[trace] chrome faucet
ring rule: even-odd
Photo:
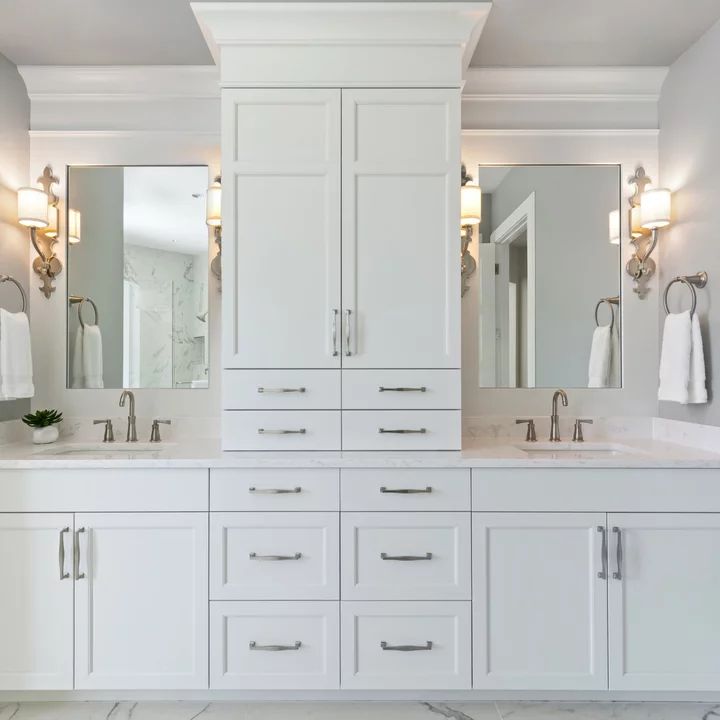
[[[558,409],[558,398],[562,398],[562,403],[564,407],[568,407],[568,397],[566,391],[559,389],[554,392],[552,402],[551,427],[549,440],[552,442],[559,442],[560,440],[559,420]]]
[[[135,407],[135,398],[133,392],[124,389],[120,397],[119,406],[124,408],[126,399],[129,399],[128,427],[127,428],[126,442],[137,442]]]

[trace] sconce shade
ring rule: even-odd
[[[474,225],[479,224],[481,220],[481,204],[482,192],[479,186],[470,184],[466,184],[461,187],[461,226]]]
[[[48,226],[48,197],[44,191],[37,188],[27,187],[18,188],[18,222],[26,227],[35,228],[44,228]]]
[[[81,213],[77,210],[70,208],[68,211],[68,242],[71,244],[78,244],[81,240]]]
[[[670,223],[671,199],[671,194],[670,190],[663,188],[648,189],[641,195],[641,223],[642,227],[652,230],[668,226]]]
[[[632,207],[630,211],[630,217],[631,237],[635,239],[648,234],[647,229],[643,228],[641,221],[641,209],[639,205]]]
[[[609,243],[615,245],[620,245],[620,234],[621,230],[620,225],[620,210],[612,210],[609,214]]]
[[[45,236],[53,239],[58,237],[58,216],[59,215],[57,206],[53,205],[48,205],[48,224],[44,232]]]
[[[221,210],[221,194],[222,192],[220,180],[216,178],[207,191],[206,214],[206,224],[211,227],[219,227],[222,225]]]

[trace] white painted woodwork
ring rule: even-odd
[[[211,469],[210,474],[210,507],[213,511],[339,511],[339,469],[288,469],[257,469]]]
[[[3,579],[0,600],[0,690],[50,689],[55,690],[73,689],[73,609],[72,542],[73,516],[69,514],[21,514],[1,513],[0,518],[0,575]],[[60,565],[60,541],[65,545],[65,563]],[[61,579],[61,572],[69,576]]]
[[[226,370],[223,375],[223,410],[287,410],[292,409],[315,410],[330,410],[339,408],[341,399],[341,378],[339,370]],[[338,343],[340,330],[338,317]]]
[[[222,90],[222,149],[224,210],[223,217],[223,359],[225,368],[336,368],[340,366],[339,345],[334,356],[332,344],[333,311],[340,311],[340,90],[309,89]],[[340,343],[340,320],[338,316],[337,342]]]
[[[460,164],[460,141],[459,90],[366,89],[343,90],[342,171],[342,304],[344,313],[349,312],[349,346],[346,338],[348,320],[345,316],[343,368],[460,368],[460,336],[459,189],[456,172]]]
[[[720,514],[609,514],[608,528],[619,527],[622,539],[621,579],[609,578],[609,614],[610,690],[671,691],[675,690],[712,691],[720,686],[720,627],[717,602],[720,585]],[[617,572],[617,533],[610,532],[610,571]]]
[[[208,470],[187,468],[101,468],[89,469],[77,467],[68,469],[60,468],[37,469],[33,468],[5,470],[0,471],[0,508],[6,512],[97,512],[208,511]]]
[[[308,450],[341,450],[341,413],[336,411],[273,410],[275,411],[223,411],[222,444],[224,450],[255,450],[259,451]]]
[[[461,412],[453,410],[365,410],[363,411],[342,411],[343,450],[461,450]],[[382,428],[387,431],[410,430],[415,432],[407,433],[380,432]]]
[[[350,600],[469,600],[471,596],[471,528],[470,513],[414,513],[343,513],[341,521],[342,583],[342,598]],[[412,560],[400,558],[424,558]]]
[[[75,580],[75,688],[80,689],[202,689],[208,686],[208,517],[206,513],[76,514],[77,537],[79,542],[78,571],[86,577]]]
[[[474,687],[482,689],[597,690],[607,688],[607,653],[606,648],[607,614],[606,580],[596,575],[602,570],[600,526],[605,527],[605,515],[601,513],[473,513],[473,586]]]
[[[471,506],[470,483],[470,471],[463,469],[378,469],[341,469],[341,510],[348,511],[469,511]]]
[[[210,688],[215,689],[335,689],[339,687],[339,602],[237,602],[217,601],[210,604]],[[296,643],[301,643],[297,649],[275,650],[266,646],[294,647]]]
[[[343,409],[354,410],[377,409],[461,409],[461,370],[347,370],[342,373],[342,387]]]
[[[213,513],[211,517],[210,591],[212,600],[330,600],[339,598],[339,533],[337,513]],[[272,556],[280,556],[287,559],[277,560]]]
[[[342,687],[346,689],[466,689],[471,687],[471,633],[470,602],[341,602],[341,649]],[[402,645],[425,646],[428,642],[432,643],[432,650],[401,651],[382,650],[382,641],[391,646]]]

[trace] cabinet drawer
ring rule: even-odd
[[[469,511],[471,507],[471,488],[470,470],[424,469],[349,469],[341,471],[341,506],[344,511]]]
[[[284,450],[299,451],[340,450],[341,416],[340,411],[277,411],[223,411],[223,451],[280,451]]]
[[[263,410],[286,409],[331,410],[340,408],[340,370],[225,370],[223,376],[223,410]]]
[[[463,689],[471,686],[470,602],[413,602],[404,604],[389,602],[342,602],[341,606],[342,688],[373,689]]]
[[[461,370],[344,370],[342,376],[342,385],[343,407],[352,410],[377,409],[461,409]]]
[[[210,688],[215,689],[326,689],[337,688],[339,684],[339,602],[211,602],[210,607]]]
[[[338,494],[338,469],[212,469],[210,477],[210,509],[216,511],[337,511],[339,503]]]
[[[210,555],[211,599],[266,599],[304,599],[321,600],[338,598],[338,513],[212,513]]]
[[[364,411],[342,411],[343,450],[461,450],[461,412],[452,410],[366,410]]]
[[[342,595],[344,599],[363,600],[469,600],[471,596],[470,550],[471,546],[470,513],[347,513],[342,515]]]

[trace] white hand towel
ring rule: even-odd
[[[95,325],[85,325],[82,341],[82,361],[84,380],[84,388],[100,389],[104,388],[103,375],[102,336],[99,326]]]
[[[83,366],[83,328],[78,326],[75,337],[72,360],[71,386],[76,389],[85,387],[85,382]]]
[[[34,396],[30,331],[28,319],[26,313],[12,313],[0,308],[0,400],[20,398],[29,398]]]
[[[708,398],[706,386],[706,376],[704,352],[702,337],[699,319],[697,313],[692,316],[691,337],[691,347],[690,370],[688,388],[688,398],[687,402],[691,404],[698,404],[707,403]]]
[[[692,337],[690,312],[686,311],[678,314],[668,314],[665,319],[659,372],[660,380],[658,395],[659,400],[687,404],[690,376]]]
[[[588,388],[606,388],[609,384],[613,350],[611,326],[600,326],[595,328],[593,335],[590,356],[588,374]]]

